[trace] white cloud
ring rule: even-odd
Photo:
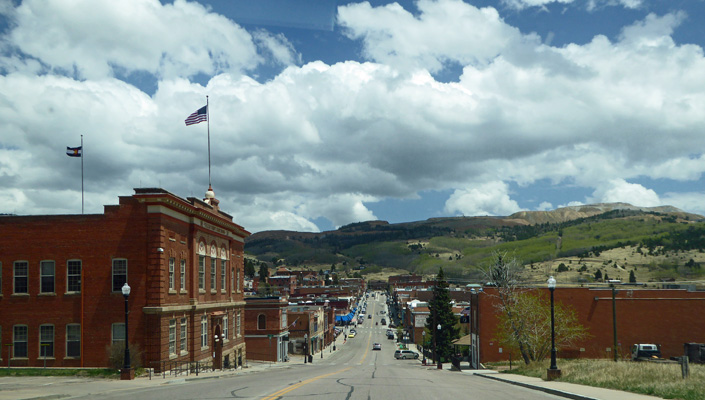
[[[695,195],[663,194],[628,181],[638,177],[692,181],[702,178],[705,116],[705,64],[702,47],[676,44],[671,34],[685,19],[678,13],[647,17],[624,29],[616,42],[599,35],[585,45],[549,46],[505,23],[494,8],[479,9],[459,1],[419,2],[417,16],[394,5],[374,8],[365,3],[341,7],[341,20],[353,38],[361,39],[370,62],[345,61],[329,65],[319,61],[302,64],[290,38],[259,32],[252,37],[235,24],[197,4],[177,1],[172,5],[134,0],[133,20],[111,3],[87,2],[83,13],[76,13],[68,2],[27,0],[18,8],[17,27],[3,40],[37,59],[4,54],[0,87],[0,211],[29,214],[73,211],[80,194],[78,163],[64,155],[65,146],[76,146],[84,133],[87,201],[90,212],[102,212],[102,206],[140,186],[162,186],[178,195],[201,197],[208,184],[206,124],[184,127],[184,118],[210,99],[213,185],[223,208],[248,230],[277,229],[318,230],[311,221],[323,217],[336,226],[378,217],[364,204],[389,198],[410,198],[425,190],[453,191],[445,206],[446,213],[472,215],[507,215],[520,209],[508,183],[528,187],[539,180],[591,189],[594,201],[623,201],[645,206],[672,200],[696,208]],[[261,84],[241,71],[263,61],[254,46],[271,49],[268,60],[289,66],[272,79]],[[158,76],[158,87],[152,96],[112,76],[116,69],[150,72]],[[438,82],[431,74],[451,62],[465,66],[459,82]],[[187,80],[195,72],[211,76],[205,86]],[[201,53],[203,38],[212,34],[222,38]],[[67,78],[55,71],[75,68],[80,72]],[[86,38],[95,22],[107,27]],[[559,201],[540,198],[542,210]],[[97,14],[94,23],[88,19],[86,9]],[[117,37],[144,39],[117,43]],[[177,28],[189,17],[183,33]],[[144,25],[155,20],[153,31]]]
[[[669,192],[662,196],[663,203],[665,204],[674,206],[682,210],[703,215],[705,215],[705,192],[691,192],[679,193]]]
[[[91,79],[113,76],[116,70],[128,72],[145,71],[161,77],[192,76],[199,73],[214,74],[223,71],[235,72],[254,67],[259,62],[251,37],[246,31],[222,16],[212,13],[198,3],[179,0],[163,5],[157,0],[136,0],[108,1],[78,0],[70,2],[59,0],[28,0],[22,2],[14,14],[16,26],[10,34],[10,40],[22,53],[35,58],[46,64],[53,70],[76,71],[79,77]]]
[[[474,64],[485,65],[509,46],[523,40],[519,30],[504,23],[495,9],[490,7],[478,8],[459,0],[447,0],[441,1],[419,0],[416,4],[421,14],[417,17],[396,3],[374,8],[367,2],[351,4],[339,7],[338,18],[350,38],[363,40],[364,46],[364,55],[371,60],[391,65],[401,70],[411,71],[421,68],[434,72],[439,71],[448,62],[459,63],[463,65]]]
[[[503,216],[509,215],[520,210],[520,208],[516,202],[509,197],[508,190],[508,185],[502,182],[490,182],[464,189],[456,189],[446,202],[445,211],[450,214],[472,216],[494,215]]]
[[[664,205],[655,191],[646,188],[639,184],[629,183],[621,179],[612,179],[603,186],[597,188],[593,194],[592,198],[588,200],[588,203],[609,203],[622,202],[631,204],[635,206],[650,207]]]

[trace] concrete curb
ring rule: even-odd
[[[544,392],[550,394],[575,400],[600,400],[595,398],[559,390],[534,385],[501,378],[495,374],[487,375],[489,374],[476,374],[474,375],[490,379],[523,387],[530,389]]]

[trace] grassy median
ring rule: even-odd
[[[674,363],[640,362],[622,361],[617,362],[605,360],[558,360],[557,364],[562,373],[560,381],[655,396],[667,399],[700,400],[705,399],[705,365],[690,364],[690,378],[682,379],[681,365]],[[550,364],[546,361],[541,363],[533,363],[528,366],[521,364],[513,363],[514,367],[511,371],[507,369],[508,363],[491,364],[490,368],[499,369],[503,372],[538,377],[546,380],[546,371]]]

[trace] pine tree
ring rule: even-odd
[[[634,271],[632,271],[634,270],[630,271],[629,280],[630,283],[636,283],[637,281]]]
[[[429,303],[430,315],[427,320],[426,327],[431,334],[431,338],[435,335],[437,354],[448,361],[453,354],[453,348],[452,341],[458,338],[460,329],[458,326],[458,321],[453,312],[447,281],[446,282],[442,268],[440,268],[433,291],[433,297]],[[436,329],[440,323],[441,329]]]

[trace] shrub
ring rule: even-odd
[[[125,351],[124,342],[117,342],[117,343],[107,346],[106,350],[108,354],[109,366],[117,370],[121,369],[124,365],[124,353]],[[141,362],[142,356],[140,346],[134,343],[129,345],[130,357],[130,364],[133,369],[142,367]]]

